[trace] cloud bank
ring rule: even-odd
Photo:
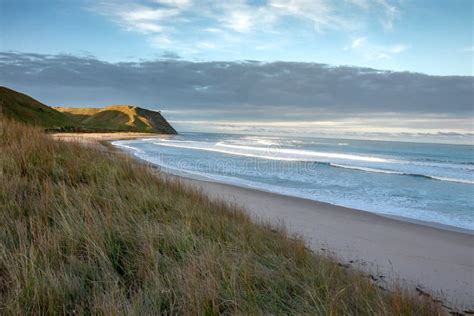
[[[0,56],[0,84],[23,90],[52,105],[84,105],[89,106],[116,103],[129,103],[148,107],[173,111],[178,115],[194,114],[213,118],[264,119],[288,120],[293,119],[315,119],[379,114],[388,113],[473,117],[474,77],[452,76],[433,76],[417,73],[382,71],[368,68],[348,67],[332,67],[326,64],[291,62],[279,62],[263,63],[254,61],[232,62],[191,62],[173,58],[174,54],[168,54],[171,58],[149,61],[110,63],[88,56],[50,55],[4,52]]]

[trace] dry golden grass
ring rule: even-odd
[[[254,224],[238,209],[214,202],[177,182],[164,182],[145,167],[125,157],[72,143],[53,140],[40,131],[19,123],[0,121],[2,131],[0,142],[0,314],[62,314],[66,313],[123,314],[234,314],[399,315],[435,315],[441,313],[437,306],[421,297],[403,290],[391,292],[380,290],[361,274],[341,268],[333,259],[311,253],[302,241],[286,235],[285,230]]]
[[[54,107],[57,111],[68,114],[83,117],[90,117],[97,114],[101,112],[109,111],[113,111],[122,113],[128,117],[128,121],[124,124],[131,126],[133,126],[136,116],[138,115],[136,110],[133,106],[125,105],[113,105],[100,108],[81,108],[59,107]]]
[[[100,108],[76,108],[56,107],[55,109],[65,114],[70,118],[74,120],[79,124],[82,124],[86,127],[107,129],[112,130],[129,130],[139,132],[155,132],[169,134],[175,134],[176,132],[162,116],[159,112],[144,109],[129,105],[113,105]]]
[[[62,107],[54,107],[54,109],[60,112],[74,114],[74,115],[78,115],[91,116],[97,113],[101,110],[103,109],[99,108],[80,108]]]

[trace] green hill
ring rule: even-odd
[[[5,87],[0,87],[0,108],[2,116],[33,125],[48,128],[63,128],[69,126],[75,126],[76,124],[73,120],[64,114],[28,96]]]
[[[56,107],[55,109],[63,113],[73,120],[86,127],[109,130],[110,129],[123,131],[154,132],[170,134],[177,134],[174,129],[164,118],[160,112],[148,110],[134,106],[126,105],[113,105],[102,108],[76,108]]]
[[[176,131],[159,112],[128,105],[115,105],[102,108],[68,108],[62,107],[52,108],[28,96],[5,87],[0,87],[0,113],[5,117],[48,129],[62,131],[89,132],[112,132],[119,131],[142,132],[172,134],[176,134]]]

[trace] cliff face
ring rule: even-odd
[[[102,108],[71,108],[59,107],[55,108],[83,126],[88,128],[106,130],[112,130],[159,133],[168,134],[177,134],[176,130],[173,128],[159,112],[128,105],[113,105]]]
[[[139,117],[144,120],[146,124],[156,131],[165,133],[170,134],[177,134],[177,132],[167,121],[161,114],[161,112],[157,111],[153,111],[137,107],[136,110]]]

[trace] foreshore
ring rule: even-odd
[[[50,134],[53,138],[62,140],[67,141],[74,141],[82,143],[95,143],[105,141],[109,141],[127,139],[143,138],[164,137],[160,134],[149,133],[131,132],[112,132],[110,133],[56,133]]]
[[[446,305],[466,309],[474,309],[474,235],[460,231],[455,231],[387,217],[376,214],[315,201],[226,184],[200,180],[168,174],[162,172],[161,176],[180,181],[184,184],[196,188],[213,199],[218,199],[241,207],[252,216],[254,220],[269,223],[273,225],[285,225],[289,233],[303,237],[313,251],[337,257],[343,266],[352,267],[370,273],[372,279],[385,288],[395,281],[410,288],[416,288],[420,294],[430,293],[436,299],[441,299]],[[84,142],[107,141],[124,139],[123,135],[109,135],[107,139],[101,138],[83,138],[76,135],[73,139]],[[131,135],[124,138],[148,137],[152,136]]]

